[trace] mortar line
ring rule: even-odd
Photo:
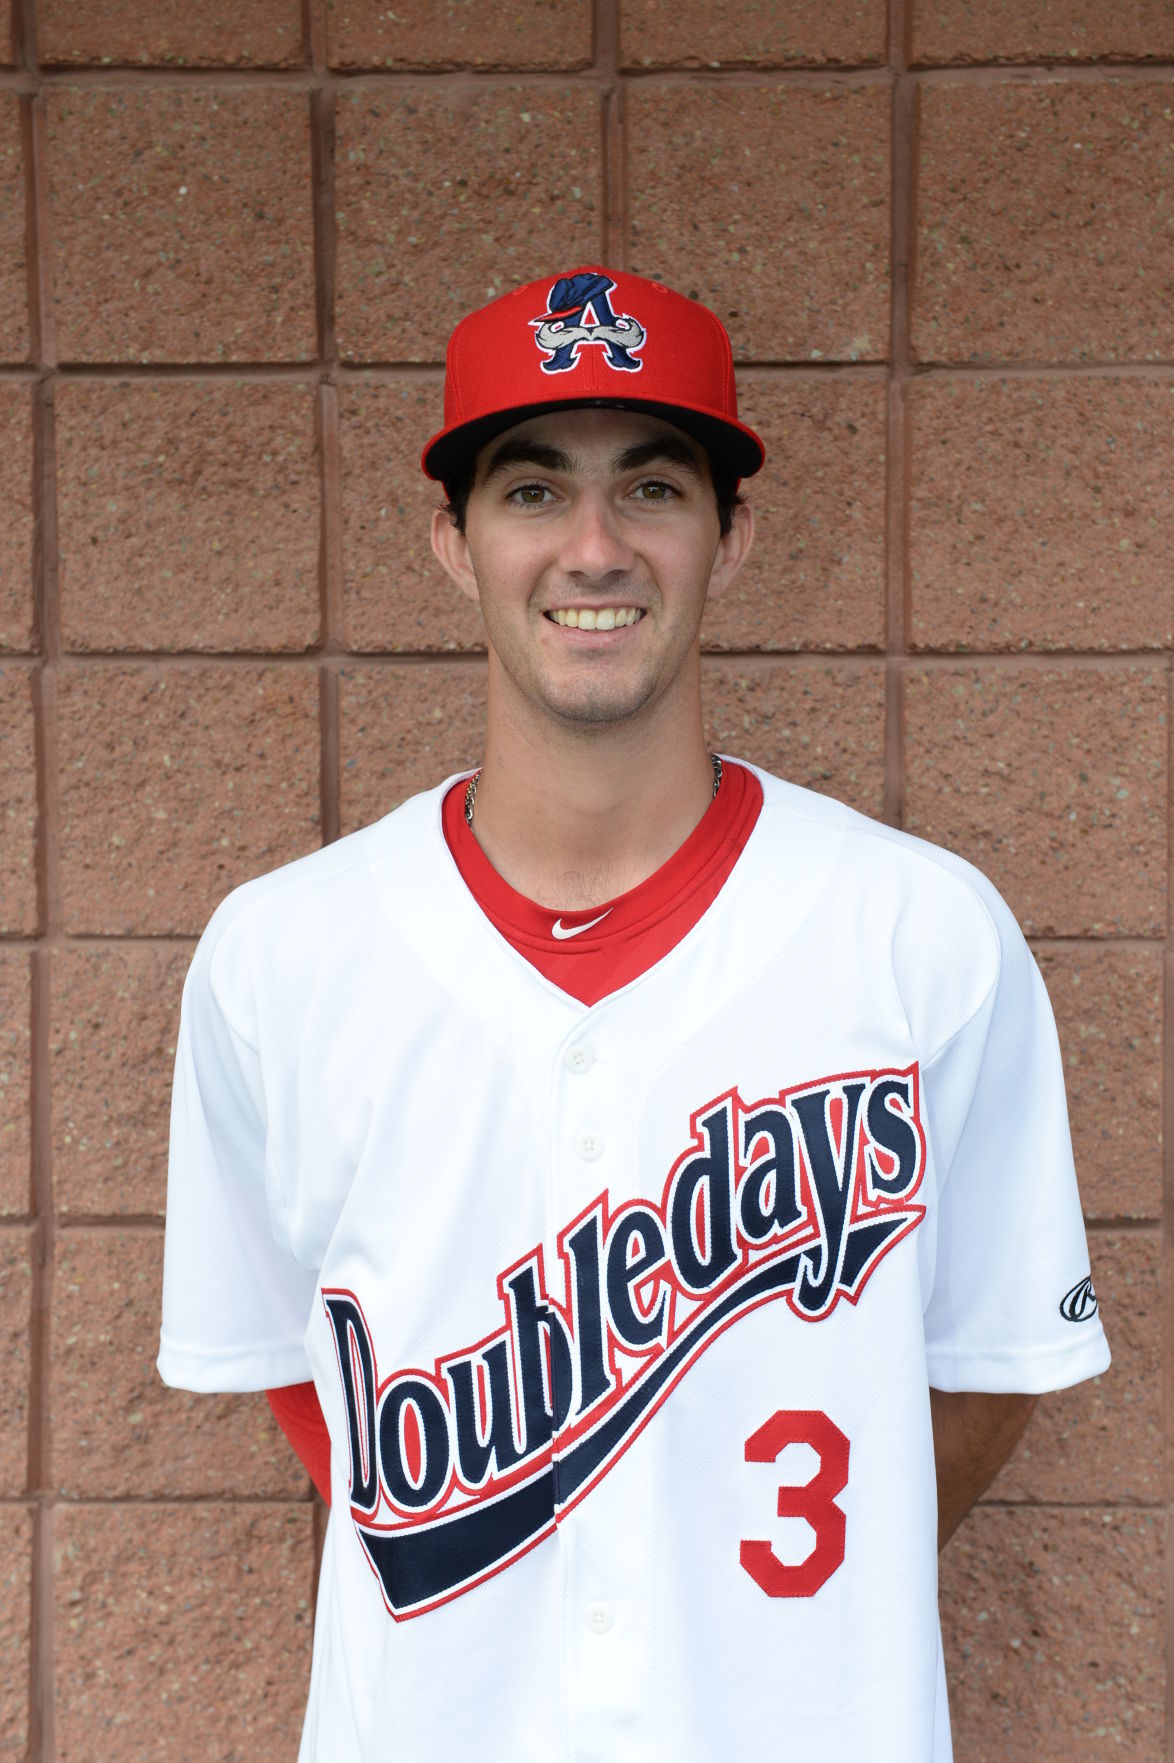
[[[321,644],[301,651],[254,650],[71,650],[62,654],[55,668],[66,675],[88,671],[182,672],[209,665],[238,670],[308,671],[321,667],[453,665],[470,665],[485,661],[485,648],[458,650],[391,650],[329,649]],[[1140,669],[1166,674],[1170,667],[1170,652],[1158,648],[1114,651],[1060,649],[1029,651],[908,650],[900,657],[906,670],[1006,673],[1072,670],[1090,673],[1129,673]],[[702,662],[711,667],[726,665],[784,670],[790,668],[858,669],[885,665],[887,652],[879,648],[782,650],[703,648]],[[35,672],[40,665],[39,656],[14,652],[4,656],[5,666]]]
[[[318,359],[301,362],[257,361],[152,362],[114,361],[92,362],[66,361],[55,364],[57,377],[69,381],[132,382],[239,380],[243,382],[288,381],[307,384],[321,380],[327,370]],[[993,360],[976,363],[960,363],[909,361],[910,380],[950,384],[971,380],[1141,380],[1165,385],[1174,382],[1174,360],[1050,362],[1039,360],[1015,361]],[[810,361],[736,357],[734,364],[739,376],[807,383],[835,379],[887,384],[891,365],[883,359]],[[331,379],[376,382],[389,378],[417,378],[441,382],[444,363],[371,359],[355,362],[336,360],[330,374]],[[41,371],[29,364],[0,364],[0,380],[34,380]]]
[[[50,958],[46,940],[58,927],[60,915],[57,766],[56,672],[60,641],[52,370],[56,355],[49,211],[45,102],[37,62],[37,24],[34,0],[16,0],[23,71],[29,84],[24,127],[27,235],[30,249],[29,302],[32,355],[39,375],[34,394],[34,598],[39,654],[33,673],[34,727],[37,798],[38,945],[33,950],[31,1082],[32,1194],[34,1245],[30,1324],[30,1370],[28,1488],[34,1499],[29,1648],[29,1757],[36,1763],[52,1763],[56,1753],[55,1718],[54,1599],[50,1313],[55,1242],[51,1133],[50,1048]]]
[[[601,248],[604,263],[613,268],[625,268],[624,109],[624,86],[619,70],[620,0],[594,0],[592,17],[593,65],[604,84],[600,123],[601,127],[603,201]]]
[[[909,518],[907,393],[910,376],[909,323],[909,270],[911,250],[914,161],[913,108],[915,96],[907,65],[907,0],[888,0],[888,58],[892,79],[890,159],[890,321],[889,374],[886,399],[885,592],[885,679],[884,820],[892,826],[902,825],[904,792],[904,724],[903,663],[906,652],[906,586]]]

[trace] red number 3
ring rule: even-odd
[[[789,1565],[780,1560],[767,1540],[741,1540],[740,1564],[770,1597],[810,1597],[818,1591],[843,1563],[845,1549],[845,1514],[834,1501],[847,1485],[850,1447],[848,1439],[822,1411],[778,1411],[745,1442],[746,1462],[774,1462],[789,1444],[807,1444],[819,1454],[819,1469],[808,1482],[798,1485],[784,1484],[779,1487],[777,1511],[781,1517],[801,1517],[814,1529],[816,1541],[812,1551],[801,1564]]]

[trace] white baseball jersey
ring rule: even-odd
[[[746,1763],[814,1755],[884,1763],[947,1763],[950,1745],[938,1620],[935,1474],[928,1389],[1042,1392],[1104,1371],[1110,1358],[1091,1292],[1054,1025],[1039,972],[1005,904],[962,860],[761,772],[763,811],[721,892],[679,944],[638,978],[589,1008],[548,981],[493,928],[463,881],[441,833],[442,785],[353,836],[236,890],[210,921],[185,986],[174,1099],[160,1372],[194,1390],[252,1390],[314,1379],[330,1432],[333,1499],[322,1566],[301,1763],[477,1757],[514,1763]]]

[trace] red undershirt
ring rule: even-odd
[[[587,1006],[630,983],[662,959],[689,932],[720,892],[756,823],[764,799],[757,778],[743,766],[726,761],[716,796],[692,833],[666,863],[636,887],[608,902],[579,912],[562,912],[536,904],[512,888],[493,868],[464,818],[465,778],[447,791],[441,811],[444,836],[462,877],[482,910],[506,940],[550,981]],[[328,1433],[313,1383],[309,1382],[266,1392],[274,1414],[324,1500],[330,1503],[330,1454]],[[553,935],[555,924],[564,935]]]

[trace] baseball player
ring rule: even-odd
[[[737,487],[763,464],[762,442],[738,417],[729,339],[711,312],[656,282],[582,267],[515,290],[457,325],[447,355],[444,426],[422,459],[449,499],[434,521],[433,548],[458,590],[480,601],[488,636],[488,724],[483,760],[361,831],[234,891],[210,920],[185,984],[174,1096],[160,1373],[189,1390],[265,1390],[330,1505],[300,1763],[467,1758],[618,1763],[856,1757],[863,1763],[946,1763],[951,1749],[936,1599],[936,1549],[1008,1455],[1037,1393],[1103,1372],[1110,1361],[1092,1291],[1054,1025],[1040,976],[1007,906],[963,860],[705,746],[697,635],[705,602],[734,580],[751,544],[752,516]]]

